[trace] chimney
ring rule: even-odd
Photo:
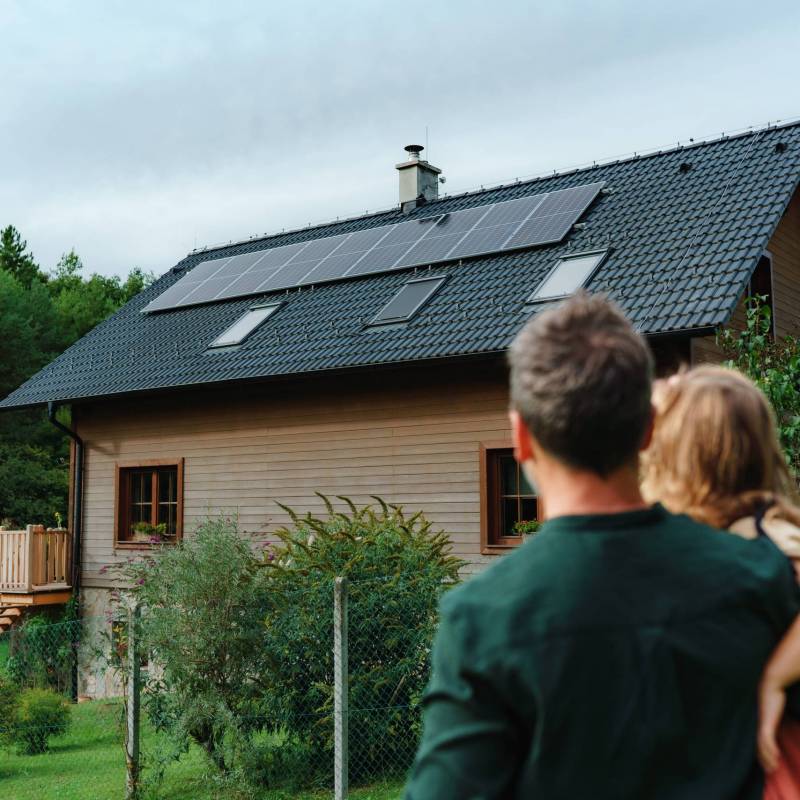
[[[424,146],[411,144],[404,148],[408,155],[408,159],[396,165],[399,175],[399,195],[401,208],[405,214],[418,206],[438,198],[438,187],[441,170],[424,160],[419,159]]]

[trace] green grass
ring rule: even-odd
[[[120,741],[119,723],[120,705],[114,702],[94,701],[73,706],[70,731],[65,735],[51,740],[50,752],[36,756],[17,755],[14,750],[0,749],[0,797],[16,800],[123,800],[125,778],[124,757]],[[158,792],[158,800],[245,800],[240,792],[216,787],[210,778],[204,756],[198,748],[193,748],[180,761],[168,768],[164,782]],[[396,800],[401,796],[402,783],[385,783],[351,791],[352,800]],[[328,800],[332,793],[303,791],[296,793],[264,791],[253,800]],[[146,729],[143,734],[145,748],[150,735]],[[5,660],[0,649],[0,665]]]
[[[9,651],[10,643],[7,635],[0,635],[0,672],[5,672],[5,666],[9,656]]]

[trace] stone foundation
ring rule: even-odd
[[[111,627],[110,616],[112,611],[111,592],[107,589],[83,588],[81,592],[81,616],[83,623],[83,641],[79,657],[78,670],[78,697],[97,699],[121,696],[124,691],[119,673],[111,668],[103,656],[109,650],[111,643]]]

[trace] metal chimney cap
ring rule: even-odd
[[[410,144],[404,148],[407,153],[409,153],[409,157],[413,159],[419,159],[419,154],[425,149],[424,146],[414,144]]]

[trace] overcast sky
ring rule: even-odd
[[[428,156],[447,176],[446,191],[453,192],[768,121],[800,115],[800,2],[713,0],[645,3],[640,0],[479,0],[377,2],[342,0],[148,2],[0,0],[2,40],[0,51],[0,225],[15,224],[44,268],[51,270],[63,252],[75,247],[89,271],[123,275],[134,265],[162,273],[195,247],[388,207],[397,202],[397,164],[406,144],[429,141]]]

